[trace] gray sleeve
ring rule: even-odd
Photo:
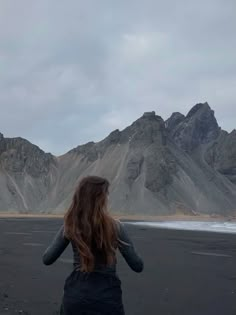
[[[56,235],[54,239],[47,249],[46,250],[43,255],[43,263],[46,265],[50,265],[54,263],[60,256],[64,251],[70,242],[69,240],[65,238],[64,233],[64,226],[62,226]]]
[[[130,238],[123,224],[119,223],[118,231],[119,245],[119,250],[122,255],[131,269],[136,272],[142,272],[143,270],[143,262],[139,255],[138,255]]]

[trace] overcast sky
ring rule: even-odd
[[[154,110],[165,119],[175,110],[186,114],[195,103],[207,101],[214,110],[219,123],[225,129],[230,131],[236,127],[236,0],[163,0],[121,0],[117,1],[89,0],[42,0],[38,1],[26,0],[0,0],[0,130],[6,137],[21,136],[40,146],[43,150],[59,155],[80,144],[101,139],[117,128],[122,129],[138,118],[145,111]]]

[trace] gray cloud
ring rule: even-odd
[[[174,111],[186,112],[196,103],[207,100],[215,111],[220,125],[229,131],[235,128],[236,106],[236,61],[235,57],[236,43],[235,34],[236,24],[235,20],[236,4],[234,0],[176,1],[172,0],[162,1],[151,0],[141,1],[68,1],[45,0],[34,2],[27,0],[18,1],[10,0],[1,0],[0,5],[0,129],[6,136],[22,136],[43,148],[56,154],[61,154],[83,142],[102,139],[115,128],[123,128],[140,116],[144,111],[154,110],[165,119]]]

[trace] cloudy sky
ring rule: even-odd
[[[207,101],[214,110],[220,125],[229,132],[236,127],[236,35],[236,0],[164,0],[118,0],[92,0],[42,0],[38,1],[26,0],[0,0],[0,131],[7,137],[21,136],[40,146],[44,150],[59,155],[78,145],[92,140],[96,141],[101,139],[116,128],[122,129],[139,117],[145,111],[154,110],[165,119],[175,110],[186,114],[195,103]]]

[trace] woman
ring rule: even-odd
[[[136,272],[141,272],[143,269],[143,262],[136,252],[133,245],[122,224],[111,217],[107,210],[109,189],[109,183],[106,179],[94,176],[83,178],[74,194],[72,202],[65,216],[64,223],[52,243],[45,252],[43,256],[43,262],[47,265],[53,264],[71,242],[74,255],[74,270],[70,276],[66,280],[64,288],[63,307],[65,315],[124,315],[122,299],[121,283],[116,273],[116,249],[119,249],[129,266]]]

